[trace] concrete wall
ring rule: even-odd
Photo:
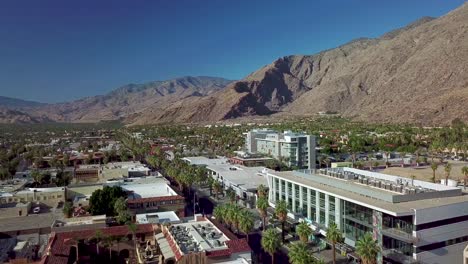
[[[445,219],[450,218],[461,216],[468,215],[468,202],[460,202],[462,203],[451,204],[442,206],[434,207],[423,209],[416,210],[415,223],[416,225]]]
[[[460,237],[461,236],[468,235],[468,220],[463,222],[455,223],[456,224],[444,225],[439,227],[422,230],[417,232],[417,236],[418,240],[417,245],[420,246],[426,245],[442,241],[444,241]]]
[[[0,219],[3,218],[9,218],[21,216],[27,216],[31,208],[31,203],[28,203],[23,206],[17,207],[16,206],[0,208]]]
[[[437,249],[436,250],[423,252],[416,255],[417,259],[420,263],[429,264],[459,264],[463,263],[463,251],[467,244],[468,243],[461,243],[446,247]]]

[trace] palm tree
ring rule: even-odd
[[[233,203],[236,201],[236,193],[232,187],[230,187],[226,190],[226,194],[232,204]]]
[[[249,238],[249,234],[252,230],[254,226],[254,219],[253,215],[250,211],[244,210],[240,212],[239,221],[240,219],[239,225],[240,231],[246,235],[247,241],[248,243]]]
[[[220,183],[218,182],[220,181],[215,181],[214,180],[213,185],[212,187],[215,193],[216,197],[216,199],[218,199],[220,191],[221,193],[222,191],[222,187]]]
[[[257,188],[257,193],[259,197],[264,197],[268,195],[268,190],[266,186],[262,184],[260,184]]]
[[[135,223],[129,222],[127,225],[128,228],[132,235],[132,239],[134,243],[135,245],[136,243],[136,233],[138,229],[138,227]]]
[[[257,200],[257,208],[262,218],[263,222],[263,230],[265,230],[266,226],[267,210],[269,206],[268,201],[266,197],[259,197]]]
[[[109,249],[109,259],[112,260],[112,249],[114,242],[114,237],[112,236],[108,236],[104,238],[104,242],[105,246]]]
[[[313,263],[313,259],[311,254],[308,249],[306,244],[302,242],[292,244],[289,250],[288,255],[291,264],[308,264]]]
[[[230,204],[229,206],[228,204],[227,216],[228,222],[229,220],[230,225],[234,225],[237,233],[239,230],[239,224],[241,220],[241,218],[242,208],[239,206]]]
[[[275,214],[281,223],[282,227],[282,240],[284,243],[284,235],[285,227],[285,223],[287,219],[287,211],[288,213],[286,201],[282,200],[281,200],[277,202],[275,209]]]
[[[340,230],[338,229],[336,224],[335,223],[331,223],[328,228],[326,234],[326,239],[332,244],[333,258],[333,263],[335,264],[336,262],[336,251],[335,249],[336,243],[341,242],[343,238],[342,239],[342,234]]]
[[[216,219],[218,221],[221,223],[225,222],[225,221],[227,210],[226,206],[216,206],[213,211],[213,215]]]
[[[432,162],[431,164],[431,168],[433,172],[432,181],[434,184],[436,181],[436,171],[438,168],[438,164],[436,162]]]
[[[464,176],[464,188],[466,188],[466,186],[468,175],[468,166],[463,166],[461,169],[461,171]]]
[[[305,243],[306,243],[309,241],[309,237],[313,232],[313,231],[308,224],[304,221],[297,226],[296,231],[299,236],[301,241]]]
[[[275,229],[271,228],[263,232],[262,236],[261,243],[263,249],[270,254],[272,260],[272,264],[274,264],[274,256],[275,252],[279,249],[281,241]]]
[[[364,236],[359,239],[356,243],[356,253],[359,255],[363,262],[363,264],[375,264],[376,262],[377,255],[380,250],[379,246],[377,244],[370,233],[366,233]]]
[[[448,180],[450,176],[450,173],[452,169],[452,165],[451,164],[447,162],[447,163],[444,167],[445,175],[446,173],[445,178],[446,178],[445,181],[445,185],[448,185]]]
[[[99,247],[99,246],[102,241],[104,237],[102,231],[100,230],[96,230],[95,235],[93,237],[89,239],[91,241],[89,242],[95,243],[96,247],[96,252],[99,257],[100,252]]]

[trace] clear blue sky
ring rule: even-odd
[[[300,1],[290,0],[130,0],[81,0],[77,1],[51,0],[2,0],[0,6],[0,95],[47,102],[56,102],[105,93],[124,84],[166,79],[188,75],[218,76],[233,79],[238,79],[282,56],[293,54],[310,54],[339,45],[359,37],[376,37],[388,31],[405,25],[423,16],[440,16],[461,5],[464,0],[330,0],[324,1],[306,0]]]

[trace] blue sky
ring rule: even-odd
[[[57,102],[105,93],[125,84],[168,79],[180,76],[193,75],[217,76],[232,79],[238,79],[282,56],[294,54],[312,54],[322,50],[334,47],[359,37],[376,37],[388,31],[405,25],[423,16],[440,16],[461,5],[464,0],[395,0],[387,1],[365,0],[306,0],[302,1],[248,0],[137,0],[99,0],[64,1],[60,0],[5,0],[0,2],[0,95],[47,102]]]

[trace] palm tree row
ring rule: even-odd
[[[254,225],[254,217],[252,213],[246,209],[238,205],[234,204],[226,204],[222,205],[216,206],[213,212],[213,215],[220,223],[228,225],[231,231],[234,227],[236,232],[244,233],[248,241],[248,234],[252,231]]]

